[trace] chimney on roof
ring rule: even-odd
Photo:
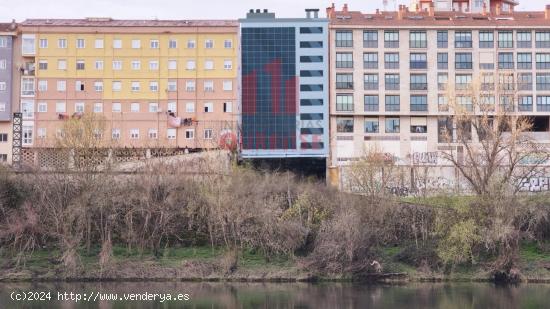
[[[420,11],[420,7],[419,3],[417,3],[415,9],[416,13],[419,13]]]
[[[405,5],[399,5],[398,15],[398,19],[400,20],[403,19],[405,7]]]
[[[348,4],[347,3],[343,5],[343,10],[342,8],[343,13],[348,13]]]
[[[380,13],[380,9],[376,9],[376,15],[379,15]]]
[[[545,19],[550,19],[550,5],[546,5],[545,10]]]
[[[14,30],[18,27],[17,26],[15,19],[12,19],[12,21],[9,27],[9,29],[13,31]]]
[[[433,1],[431,2],[430,2],[428,10],[429,14],[430,17],[434,17],[435,15],[435,5]]]
[[[482,15],[485,16],[487,15],[487,7],[486,3],[483,3],[482,10]]]
[[[495,14],[498,15],[496,16],[501,15],[501,4],[499,3],[497,3],[495,9]]]
[[[332,3],[331,7],[327,7],[326,10],[327,18],[331,18],[333,15],[335,11],[335,5],[336,4]]]

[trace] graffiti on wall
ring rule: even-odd
[[[524,165],[544,165],[548,164],[549,158],[547,153],[533,153],[527,155],[523,157],[519,160],[519,164]]]
[[[520,183],[520,191],[525,192],[540,192],[549,191],[550,177],[548,176],[536,176],[532,177],[527,177],[522,179]]]
[[[438,162],[438,152],[414,152],[412,155],[412,161],[414,165],[436,165]]]

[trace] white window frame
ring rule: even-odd
[[[223,90],[226,91],[232,91],[233,89],[233,82],[230,80],[227,80],[223,81]]]
[[[97,49],[103,49],[104,47],[104,39],[95,39],[94,46]]]
[[[158,130],[154,128],[150,128],[148,131],[148,138],[151,139],[158,139]]]
[[[48,81],[46,80],[39,80],[38,83],[38,91],[40,92],[44,92],[48,90]]]
[[[233,68],[233,61],[231,60],[224,60],[224,69],[227,70],[232,70]]]
[[[205,49],[213,49],[214,47],[214,40],[210,39],[206,39],[205,42]]]
[[[132,103],[131,103],[130,107],[130,111],[133,113],[139,113],[140,111],[140,103],[138,102],[134,102]]]
[[[139,60],[134,60],[131,62],[131,66],[132,70],[140,70],[141,68],[141,61]]]
[[[134,49],[140,49],[141,47],[141,40],[137,39],[132,39],[131,44],[131,48]]]
[[[177,39],[169,39],[168,44],[168,48],[171,49],[177,49],[178,45],[178,43]]]
[[[66,102],[56,102],[56,113],[66,113]]]
[[[118,113],[122,112],[122,108],[121,103],[117,102],[113,102],[112,105],[111,111],[114,113]]]
[[[149,84],[149,90],[152,92],[158,92],[159,86],[159,85],[158,81],[150,81]]]
[[[57,83],[56,87],[57,91],[61,92],[65,92],[66,90],[66,81],[64,80],[58,80]]]
[[[154,60],[150,61],[149,62],[149,70],[154,71],[160,70],[159,69],[159,62]]]
[[[186,81],[186,91],[188,92],[192,92],[196,91],[196,82],[194,81]]]
[[[122,89],[122,82],[120,81],[112,81],[112,91],[115,92],[120,92]]]
[[[58,59],[57,65],[57,69],[60,70],[67,70],[67,61],[64,59]]]
[[[96,102],[95,104],[94,102],[93,111],[95,113],[103,113],[103,103],[101,102]]]
[[[98,70],[104,70],[104,61],[102,60],[96,60],[95,63],[95,69]]]
[[[203,133],[203,138],[206,140],[212,140],[213,138],[213,129],[209,128],[207,128],[203,130],[204,135]]]
[[[140,130],[137,128],[132,128],[134,129],[130,129],[130,139],[135,140],[140,138]]]
[[[120,39],[113,39],[113,49],[121,49],[122,47],[122,40]]]
[[[177,60],[173,59],[169,59],[171,60],[168,60],[168,70],[177,70],[178,66],[177,64]]]
[[[154,39],[150,40],[150,48],[153,49],[159,49],[160,47],[160,43],[158,39]]]
[[[85,47],[85,39],[77,38],[76,41],[76,48],[79,49],[84,49]]]
[[[213,113],[214,111],[214,106],[212,102],[205,102],[203,106],[204,106],[204,110],[203,108],[204,113]]]
[[[40,113],[46,113],[48,110],[48,106],[47,102],[38,102],[37,105],[37,112]]]
[[[116,71],[118,71],[122,70],[123,63],[122,65],[122,60],[113,60],[112,63],[112,69]]]
[[[189,140],[194,139],[194,135],[195,131],[194,129],[186,129],[185,132],[185,139]]]
[[[168,102],[167,105],[167,111],[174,113],[178,112],[177,111],[177,102]]]
[[[94,88],[96,92],[103,92],[104,87],[103,86],[103,82],[101,81],[97,81],[95,82],[94,83]]]
[[[159,104],[156,102],[150,102],[148,105],[149,112],[152,113],[158,113],[159,109]]]
[[[196,70],[196,62],[193,60],[187,60],[186,65],[186,70]]]
[[[177,130],[174,128],[168,128],[167,131],[167,139],[170,140],[175,140],[177,136]]]
[[[111,138],[114,140],[119,140],[121,137],[121,130],[118,128],[113,128],[111,132]]]
[[[85,111],[85,103],[83,102],[75,102],[74,105],[74,111],[77,113],[84,113]]]
[[[188,113],[194,113],[195,111],[195,103],[193,102],[189,102],[187,103],[186,104],[186,110],[184,110]]]
[[[48,39],[46,38],[42,38],[40,39],[39,40],[39,48],[43,49],[48,48]]]
[[[59,38],[58,41],[58,48],[62,49],[66,49],[68,45],[67,40],[68,39],[63,38]]]
[[[141,85],[139,81],[132,81],[131,84],[131,91],[134,92],[139,92],[141,89]]]

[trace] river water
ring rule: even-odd
[[[87,308],[113,309],[126,308],[300,308],[382,308],[415,308],[430,309],[497,308],[501,309],[514,308],[550,308],[550,284],[528,284],[501,286],[488,283],[414,283],[399,285],[366,285],[343,283],[320,283],[316,284],[298,283],[208,283],[186,282],[122,282],[82,283],[78,282],[64,283],[43,282],[45,283],[0,283],[0,308],[65,308]],[[100,300],[115,297],[119,300]],[[18,301],[13,299],[28,299]]]

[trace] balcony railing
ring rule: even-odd
[[[379,104],[365,104],[364,107],[364,111],[367,112],[378,112],[379,110]]]
[[[336,89],[353,89],[353,82],[336,82]]]
[[[426,104],[411,104],[410,107],[410,111],[418,112],[423,111],[428,111],[428,105]]]
[[[398,104],[386,104],[385,107],[385,111],[390,111],[392,112],[396,111],[400,111],[400,105]]]
[[[533,110],[533,104],[518,104],[518,111],[523,112],[532,112]]]
[[[550,105],[548,104],[537,104],[537,112],[546,112],[550,111]]]

